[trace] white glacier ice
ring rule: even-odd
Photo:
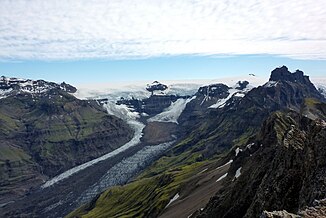
[[[177,121],[179,117],[185,108],[187,104],[191,101],[197,97],[195,96],[191,97],[193,98],[186,99],[180,98],[176,101],[171,103],[172,104],[161,113],[156,115],[153,117],[148,119],[147,121],[150,122],[155,122],[153,121],[162,122],[168,122],[177,123],[178,125],[178,121]]]

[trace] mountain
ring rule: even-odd
[[[177,120],[177,141],[163,156],[148,167],[129,184],[110,188],[92,201],[71,213],[67,217],[112,217],[116,216],[133,217],[229,217],[259,217],[264,211],[285,210],[295,213],[307,206],[311,206],[314,199],[322,198],[324,187],[322,172],[326,169],[322,159],[325,139],[325,98],[301,71],[291,72],[284,66],[272,71],[268,82],[256,88],[248,86],[247,82],[241,82],[232,87],[220,83],[201,87],[187,104]]]
[[[210,201],[205,209],[200,213],[199,217],[259,217],[264,210],[272,211],[277,210],[286,210],[292,213],[296,213],[308,206],[312,205],[315,200],[325,199],[325,178],[326,132],[326,104],[322,103],[314,102],[314,107],[318,108],[322,113],[321,117],[313,120],[304,115],[293,111],[273,113],[266,121],[255,139],[251,141],[252,146],[243,149],[239,157],[234,160],[228,172],[228,175],[224,181],[226,185]],[[240,169],[241,175],[237,177],[236,172]]]
[[[60,84],[52,83],[54,82],[49,82],[42,80],[36,80],[36,81],[28,79],[10,78],[4,77],[6,76],[1,76],[0,79],[0,98],[4,98],[10,96],[14,96],[18,94],[24,94],[41,95],[53,89],[62,90],[68,93],[74,93],[78,90],[76,88],[64,82]]]
[[[1,139],[3,145],[9,141],[10,149],[19,148],[21,152],[15,156],[24,158],[17,164],[10,160],[10,168],[5,170],[4,190],[10,190],[2,199],[8,205],[1,205],[0,212],[7,217],[25,216],[30,217],[135,217],[236,217],[274,216],[281,213],[288,214],[309,213],[316,208],[322,208],[321,195],[308,193],[323,193],[323,183],[307,185],[310,180],[323,181],[324,161],[319,161],[323,154],[325,115],[325,97],[299,69],[292,73],[284,66],[272,71],[268,82],[257,85],[257,77],[253,76],[240,80],[231,79],[226,82],[215,81],[192,83],[159,82],[135,84],[118,88],[113,85],[105,87],[104,91],[77,89],[67,84],[58,84],[41,81],[3,78],[3,97],[0,101],[0,114],[4,114]],[[23,177],[16,176],[24,169]],[[8,151],[0,157],[8,157]],[[18,190],[18,194],[8,194]],[[83,97],[84,101],[75,97]]]
[[[125,122],[113,116],[108,115],[105,110],[94,101],[88,101],[80,100],[71,95],[77,89],[65,83],[58,84],[41,80],[36,81],[12,78],[1,77],[0,82],[1,97],[0,102],[0,173],[1,191],[0,203],[5,204],[28,193],[48,179],[55,176],[72,167],[102,155],[117,148],[132,138],[133,131]]]

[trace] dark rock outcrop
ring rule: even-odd
[[[158,82],[159,81],[155,81],[151,84],[148,84],[146,88],[147,91],[151,92],[152,96],[153,95],[155,91],[163,91],[167,89],[168,87],[168,86]]]

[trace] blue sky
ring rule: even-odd
[[[54,1],[34,0],[1,0],[0,15],[0,74],[4,75],[36,79],[40,78],[55,81],[66,81],[74,84],[85,83],[140,80],[153,80],[206,79],[254,73],[266,77],[273,68],[282,65],[287,65],[291,71],[299,68],[312,76],[323,76],[326,63],[326,0],[248,0],[244,1],[234,0],[79,0],[58,0]]]
[[[325,76],[326,61],[320,60],[298,60],[285,57],[270,56],[264,55],[239,55],[241,56],[220,57],[198,56],[178,56],[153,58],[138,60],[92,60],[70,61],[37,61],[3,62],[0,63],[0,71],[4,76],[19,77],[37,79],[44,79],[59,82],[65,81],[74,84],[79,84],[105,82],[143,80],[171,80],[194,79],[212,79],[224,77],[247,75],[251,73],[264,77],[268,77],[271,71],[276,67],[284,65],[288,66],[290,71],[294,71],[301,68],[307,75],[318,77]]]

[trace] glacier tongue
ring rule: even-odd
[[[103,175],[101,179],[90,187],[77,199],[78,205],[82,205],[84,203],[88,202],[94,198],[94,197],[108,188],[117,185],[122,185],[128,182],[132,177],[143,169],[154,160],[160,156],[164,151],[174,143],[174,141],[169,142],[156,145],[146,146],[139,151],[133,155],[123,160],[109,169],[105,175]]]
[[[136,121],[129,120],[128,123],[135,131],[134,136],[130,141],[117,149],[102,156],[92,160],[85,163],[72,168],[51,179],[44,184],[43,183],[42,188],[46,188],[62,180],[67,178],[72,175],[80,171],[97,163],[107,159],[116,155],[126,150],[131,147],[136,145],[140,143],[140,139],[142,136],[142,131],[145,126],[145,125]]]
[[[46,188],[80,171],[97,163],[107,159],[116,155],[140,143],[140,140],[143,134],[142,132],[145,126],[145,125],[135,120],[139,116],[138,113],[132,111],[124,105],[118,105],[111,103],[109,103],[104,105],[108,112],[108,113],[116,116],[126,121],[135,132],[133,138],[127,143],[113,151],[106,154],[102,156],[72,168],[58,175],[51,179],[41,186],[42,188]]]

